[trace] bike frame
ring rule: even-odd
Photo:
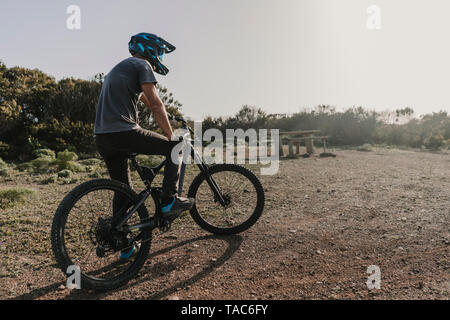
[[[129,157],[132,163],[146,187],[139,195],[139,202],[135,205],[127,212],[127,207],[120,210],[115,216],[121,217],[124,216],[124,218],[118,221],[116,225],[117,231],[126,232],[137,231],[146,228],[155,229],[163,225],[164,221],[161,209],[161,200],[162,188],[152,187],[153,180],[159,172],[165,165],[167,161],[166,159],[156,167],[151,168],[140,166],[136,159],[136,153]],[[182,122],[183,128],[188,131],[183,135],[182,156],[183,159],[180,170],[180,176],[178,186],[178,196],[182,194],[188,155],[190,153],[201,172],[205,175],[206,180],[214,195],[215,200],[219,202],[223,206],[229,205],[225,200],[219,187],[210,174],[209,167],[195,149],[193,145],[191,136],[194,132],[183,119],[176,119]],[[146,201],[151,196],[156,204],[156,211],[154,216],[147,222],[125,227],[126,222],[131,218]]]

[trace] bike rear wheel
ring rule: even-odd
[[[190,213],[195,222],[203,229],[214,234],[225,235],[236,234],[247,230],[255,224],[263,212],[265,199],[264,190],[259,180],[254,173],[244,167],[233,164],[222,164],[209,167],[209,173],[215,183],[228,203],[226,206],[222,206],[215,197],[204,173],[200,173],[194,180],[188,192],[188,197],[195,198],[196,202]]]
[[[81,289],[90,289],[98,291],[111,290],[122,286],[135,277],[147,259],[151,242],[151,230],[144,229],[130,233],[119,233],[111,226],[112,222],[114,202],[117,210],[118,204],[122,207],[127,206],[127,210],[139,202],[138,195],[128,186],[117,181],[107,180],[93,180],[85,183],[77,187],[64,198],[57,210],[53,222],[51,236],[53,250],[57,263],[65,275],[69,266],[76,266],[80,268],[81,274]],[[127,222],[131,225],[148,221],[149,216],[145,206],[141,206],[136,214]],[[127,260],[120,259],[121,250],[127,251],[133,247],[137,247],[132,257]],[[133,239],[141,239],[140,244],[136,243]]]

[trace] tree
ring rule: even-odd
[[[34,148],[39,147],[49,147],[56,151],[60,151],[68,148],[74,151],[87,153],[95,151],[95,145],[93,137],[93,128],[99,96],[102,88],[104,76],[100,73],[90,80],[68,78],[57,81],[52,77],[37,69],[32,70],[19,67],[7,68],[5,64],[0,61],[0,156],[9,159],[13,159],[30,157]],[[159,94],[169,113],[177,116],[181,115],[181,104],[167,88],[158,86]],[[141,114],[141,125],[148,129],[156,130],[157,126],[154,121],[149,110],[141,103],[139,107]]]

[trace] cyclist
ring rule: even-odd
[[[133,36],[129,44],[129,50],[132,56],[124,60],[114,67],[105,77],[97,108],[94,134],[98,150],[106,163],[111,179],[118,180],[130,186],[130,180],[128,162],[128,154],[133,153],[152,155],[162,155],[166,157],[167,161],[164,172],[162,203],[162,212],[169,217],[176,216],[182,212],[191,209],[195,200],[176,196],[179,176],[179,166],[172,161],[171,154],[172,150],[178,143],[171,126],[163,103],[159,97],[156,86],[157,82],[154,72],[166,76],[170,70],[162,64],[163,55],[172,52],[177,48],[155,34],[142,33]],[[139,126],[139,118],[137,106],[140,99],[152,112],[156,121],[162,130],[165,136],[143,129]],[[120,208],[121,200],[119,196],[114,196],[114,213]],[[122,252],[122,259],[129,254]]]

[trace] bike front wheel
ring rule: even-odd
[[[198,175],[194,180],[188,192],[188,197],[194,198],[196,202],[190,213],[195,222],[203,229],[214,234],[223,235],[237,234],[247,230],[257,222],[263,212],[265,199],[264,190],[259,180],[255,174],[246,168],[235,164],[222,164],[209,167],[209,177],[203,172]],[[215,184],[222,196],[226,201],[226,206],[222,205],[215,196],[210,186],[211,183]]]

